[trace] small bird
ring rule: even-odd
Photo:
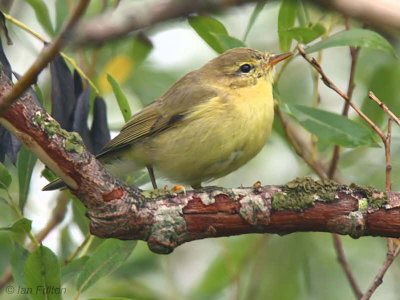
[[[119,134],[106,145],[97,157],[115,176],[123,178],[147,166],[153,188],[157,188],[154,172],[174,182],[191,185],[193,189],[201,188],[202,183],[227,175],[245,164],[261,150],[270,134],[274,115],[272,88],[274,65],[292,55],[292,53],[272,54],[248,48],[235,48],[225,52],[207,63],[202,67],[185,75],[160,97],[132,116],[131,120],[126,123]],[[45,186],[42,190],[51,190],[66,186],[60,179]]]

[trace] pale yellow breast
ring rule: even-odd
[[[270,133],[273,119],[273,109],[272,88],[270,83],[263,79],[259,79],[257,84],[249,87],[234,89],[227,94],[222,93],[218,96],[194,108],[193,112],[177,126],[166,131],[156,136],[141,146],[140,154],[146,153],[146,163],[152,164],[158,173],[176,182],[194,184],[221,177],[237,169],[257,154],[261,149]]]

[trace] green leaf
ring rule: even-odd
[[[304,128],[322,140],[333,144],[351,148],[360,146],[379,147],[379,140],[375,133],[365,126],[355,121],[349,119],[341,115],[310,107],[299,105],[288,105],[291,110]]]
[[[201,38],[212,48],[218,53],[222,53],[232,48],[239,47],[243,47],[246,45],[237,39],[229,36],[228,32],[222,23],[215,19],[210,17],[202,16],[198,16],[194,17],[189,17],[188,22]]]
[[[343,46],[350,46],[367,48],[371,48],[381,50],[389,53],[395,56],[395,51],[391,44],[382,36],[376,32],[370,30],[364,29],[355,28],[353,29],[342,31],[331,36],[305,49],[305,53],[311,53],[322,50],[328,48]]]
[[[136,300],[131,298],[117,297],[106,297],[104,298],[91,298],[88,300]]]
[[[45,299],[50,300],[57,300],[61,299],[61,293],[56,293],[57,289],[60,290],[60,266],[56,255],[49,249],[42,245],[37,249],[30,253],[24,264],[25,280],[25,286],[32,289],[32,293],[30,295],[31,299],[36,300],[41,300]]]
[[[56,6],[55,4],[56,12],[55,32],[59,32],[68,14],[68,1],[62,0],[56,0]]]
[[[14,250],[13,250],[10,262],[11,262],[11,266],[12,270],[13,278],[20,287],[25,287],[25,281],[24,277],[25,275],[24,270],[24,266],[25,262],[29,255],[29,253],[25,248],[21,246],[17,243],[14,243]]]
[[[61,270],[61,280],[62,284],[64,284],[72,280],[77,278],[78,275],[89,258],[89,256],[83,256],[79,258],[62,267]]]
[[[278,32],[279,38],[280,48],[282,52],[286,52],[290,50],[292,39],[291,35],[286,31],[293,27],[295,22],[297,11],[297,6],[296,1],[290,0],[282,0],[281,5],[279,12],[278,19]]]
[[[6,167],[5,168],[4,164],[0,163],[0,189],[5,189],[6,191],[10,185],[12,181],[12,178]]]
[[[289,36],[296,40],[300,43],[306,44],[316,39],[325,33],[325,28],[320,24],[315,24],[315,25],[307,27],[293,27],[289,29],[286,30]]]
[[[48,34],[51,36],[54,36],[54,32],[50,18],[48,9],[45,3],[41,0],[25,0],[33,9],[35,13],[36,17],[38,21],[42,27],[46,32]]]
[[[258,2],[254,9],[251,15],[248,23],[246,29],[245,33],[243,37],[243,41],[244,43],[247,38],[249,33],[257,18],[267,2],[267,0],[263,0]]]
[[[85,264],[77,280],[77,287],[79,292],[82,292],[94,284],[96,281],[112,272],[120,266],[129,256],[133,250],[136,244],[136,241],[124,241],[113,239],[108,239],[99,246]]]
[[[32,152],[26,150],[23,146],[18,155],[17,164],[18,173],[19,189],[19,205],[22,211],[27,201],[31,179],[32,174],[37,158]]]
[[[132,58],[134,62],[134,66],[136,67],[142,63],[149,54],[153,48],[153,46],[150,40],[143,34],[138,34],[138,35],[134,37],[132,47]]]
[[[308,12],[303,0],[297,0],[298,9],[297,10],[298,20],[301,27],[306,27],[310,24],[310,20]]]
[[[121,112],[124,118],[125,122],[128,122],[132,116],[131,110],[127,99],[125,95],[119,85],[117,81],[109,74],[107,74],[107,77],[108,81],[112,87],[113,91],[118,103]]]
[[[13,232],[18,234],[21,233],[25,234],[31,231],[31,227],[32,221],[28,219],[24,218],[22,218],[18,220],[11,226],[9,227],[1,227],[0,230]]]

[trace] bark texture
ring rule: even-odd
[[[70,186],[71,192],[79,198],[86,207],[92,234],[105,238],[134,239],[145,240],[152,251],[165,254],[172,252],[175,247],[189,241],[205,238],[236,235],[250,233],[270,233],[285,234],[301,231],[313,231],[330,232],[349,235],[353,237],[370,236],[400,237],[400,193],[387,194],[368,186],[350,185],[340,185],[331,181],[322,182],[307,178],[299,178],[281,186],[257,186],[233,189],[210,187],[199,190],[178,193],[169,191],[143,191],[133,186],[127,186],[110,174],[85,148],[79,135],[64,131],[55,120],[33,102],[29,94],[25,94],[0,117],[0,123],[15,135],[48,166]],[[13,87],[2,71],[0,77],[0,98]]]

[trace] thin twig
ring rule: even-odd
[[[0,115],[4,113],[7,109],[18,97],[22,95],[31,84],[35,83],[39,74],[51,60],[53,60],[60,50],[65,44],[69,36],[72,29],[84,13],[90,1],[91,0],[81,0],[71,14],[67,22],[61,31],[50,45],[45,47],[35,61],[31,66],[12,88],[10,92],[4,95],[0,100]]]
[[[349,80],[348,82],[347,95],[351,101],[353,93],[355,86],[354,82],[355,70],[360,47],[354,48],[355,47],[350,47],[351,62]],[[329,169],[328,174],[329,177],[333,177],[336,171],[340,157],[340,146],[336,145],[333,150],[333,152],[331,162]],[[343,106],[342,115],[347,116],[349,111],[350,105],[349,101],[346,101]]]
[[[332,234],[333,241],[337,254],[337,258],[344,271],[354,293],[357,299],[360,299],[363,295],[360,288],[357,283],[356,279],[352,273],[351,269],[345,255],[343,247],[341,237],[337,234]]]
[[[369,91],[368,96],[371,100],[375,101],[382,109],[392,120],[396,122],[396,124],[400,126],[400,120],[379,98],[371,91]]]
[[[386,165],[385,170],[386,177],[385,184],[385,188],[387,192],[391,192],[392,189],[391,176],[392,167],[391,162],[391,138],[392,120],[390,117],[388,120],[388,125],[386,139],[384,144],[385,152],[385,161]]]
[[[360,117],[366,121],[380,137],[383,141],[385,138],[385,136],[383,132],[379,129],[375,123],[371,120],[351,101],[349,97],[340,90],[330,79],[324,72],[321,67],[315,59],[310,57],[305,53],[303,48],[299,45],[298,44],[297,48],[300,54],[320,73],[321,77],[321,79],[327,87],[333,90],[339,95],[346,101],[347,101],[352,108],[358,113]]]
[[[394,252],[388,252],[387,257],[381,268],[377,274],[376,275],[373,282],[368,289],[368,290],[363,296],[360,300],[366,300],[370,299],[372,295],[378,287],[382,284],[383,280],[383,278],[389,268],[395,259],[400,253],[400,246],[398,246]]]

